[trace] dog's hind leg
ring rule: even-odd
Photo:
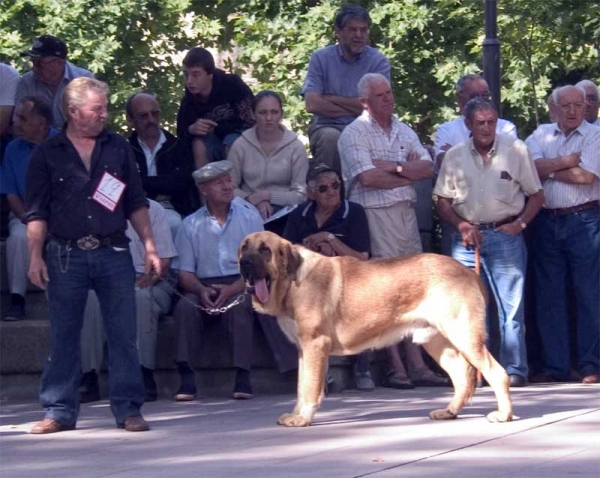
[[[324,336],[321,336],[307,341],[300,340],[300,353],[298,383],[298,399],[295,407],[292,413],[282,415],[278,418],[277,423],[284,426],[293,427],[300,427],[310,425],[313,417],[320,405],[324,395],[324,387],[327,363],[329,355],[330,345],[330,339]]]
[[[470,400],[474,393],[476,382],[476,370],[452,344],[449,340],[439,333],[430,338],[429,342],[422,344],[425,349],[440,365],[449,375],[454,387],[454,395],[450,403],[446,408],[430,411],[429,418],[436,420],[455,419],[465,404]]]
[[[509,389],[509,378],[504,369],[494,358],[485,346],[481,346],[482,350],[476,353],[466,351],[467,358],[480,370],[495,394],[499,409],[490,413],[486,416],[490,422],[504,422],[511,421],[513,416],[512,404]]]

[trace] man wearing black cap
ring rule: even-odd
[[[62,110],[62,99],[65,88],[70,81],[78,77],[86,77],[93,78],[92,73],[85,69],[76,66],[67,61],[68,50],[66,44],[60,39],[50,35],[43,35],[35,40],[31,48],[20,55],[30,57],[33,69],[22,76],[17,87],[16,99],[17,103],[21,98],[28,96],[40,97],[52,106],[53,117],[52,126],[57,129],[62,130],[66,120]]]

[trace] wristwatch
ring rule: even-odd
[[[396,171],[397,173],[401,173],[403,171],[403,167],[401,162],[398,162],[397,164]]]
[[[327,241],[330,242],[331,242],[336,239],[335,235],[331,233],[328,233],[327,236]]]
[[[555,174],[556,173],[552,172],[548,175],[548,179],[554,179],[555,175]]]
[[[517,218],[518,223],[523,231],[524,230],[525,230],[527,226],[527,223],[520,217]]]

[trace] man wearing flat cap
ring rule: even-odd
[[[173,263],[173,268],[178,270],[180,283],[184,293],[174,310],[176,336],[178,341],[176,360],[181,380],[179,389],[174,398],[178,401],[188,401],[196,399],[195,377],[190,360],[199,359],[198,348],[202,342],[204,327],[215,326],[227,327],[236,373],[233,399],[246,399],[252,396],[250,373],[252,358],[253,326],[254,317],[251,302],[245,295],[245,284],[240,275],[237,260],[237,248],[247,234],[263,230],[263,219],[253,206],[238,199],[234,200],[234,186],[230,173],[233,165],[227,160],[209,163],[192,174],[205,205],[183,220],[175,241],[178,256]]]
[[[39,97],[52,106],[53,117],[52,126],[59,130],[63,129],[66,119],[62,110],[62,99],[64,91],[69,82],[78,77],[86,77],[93,78],[92,73],[85,69],[78,67],[67,61],[68,51],[67,45],[59,38],[49,35],[42,35],[35,40],[31,48],[20,55],[29,57],[33,68],[21,77],[17,88],[16,99],[17,104],[21,98],[29,96]]]

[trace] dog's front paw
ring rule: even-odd
[[[446,420],[453,419],[457,418],[457,415],[451,412],[450,410],[446,409],[437,409],[439,410],[434,410],[429,413],[429,415],[430,419],[435,420]]]
[[[511,414],[501,413],[500,411],[496,410],[497,411],[490,412],[487,416],[488,421],[492,423],[496,423],[512,421],[512,416]]]
[[[309,426],[312,422],[308,419],[307,419],[301,415],[292,413],[285,413],[280,416],[277,421],[278,424],[288,427],[302,427]]]

